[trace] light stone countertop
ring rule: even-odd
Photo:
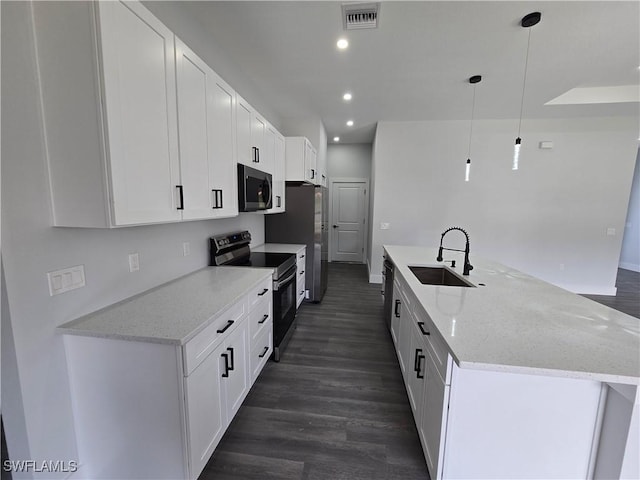
[[[64,324],[56,328],[59,333],[127,340],[183,345],[206,327],[218,315],[238,301],[254,287],[273,275],[272,268],[222,267],[207,267],[90,314]]]
[[[259,252],[280,253],[291,253],[295,254],[302,249],[307,246],[303,244],[293,244],[271,243],[266,243],[261,245],[251,248],[251,251]]]
[[[462,368],[467,368],[576,378],[623,384],[640,384],[640,319],[615,310],[498,263],[470,254],[470,263],[475,267],[466,278],[478,288],[424,285],[417,280],[407,266],[441,266],[445,264],[436,262],[437,248],[385,245],[384,249],[396,267],[396,274],[402,276],[417,299],[423,314],[427,314],[446,343],[456,363]],[[456,268],[452,269],[462,277],[463,253],[446,252],[445,259],[456,259]]]

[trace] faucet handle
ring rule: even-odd
[[[456,264],[456,260],[449,260],[451,263],[451,267],[454,268],[455,268]]]

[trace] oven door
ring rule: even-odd
[[[273,325],[274,335],[273,339],[274,347],[274,360],[279,361],[281,353],[293,332],[293,324],[295,319],[296,309],[296,267],[295,265],[283,275],[281,280],[274,281],[273,290]]]

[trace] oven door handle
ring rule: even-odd
[[[274,282],[273,289],[275,291],[276,291],[282,286],[287,283],[291,280],[295,278],[297,273],[297,270],[293,270],[295,271],[289,276],[282,280],[280,280],[276,282]]]

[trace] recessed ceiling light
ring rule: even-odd
[[[352,126],[354,125],[354,121],[352,120],[350,120],[346,122],[347,127],[348,126]]]
[[[348,92],[343,95],[343,99],[346,101],[350,101],[352,98],[352,94]]]
[[[333,138],[334,143],[335,142],[339,142],[340,141],[340,137],[337,136]]]
[[[342,50],[346,49],[347,48],[349,44],[347,40],[343,38],[341,39],[339,39],[337,43],[337,47]]]

